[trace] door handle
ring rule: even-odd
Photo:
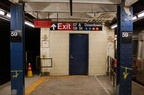
[[[71,54],[70,58],[74,58]]]

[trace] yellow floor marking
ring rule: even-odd
[[[85,78],[89,76],[87,76],[45,76],[45,78]]]
[[[42,83],[48,78],[87,78],[89,76],[43,76],[41,77],[35,82],[26,89],[25,94],[26,95],[30,95],[28,94],[32,93],[32,90],[33,92],[36,88],[37,87]]]
[[[8,83],[5,83],[1,85],[0,84],[0,89],[2,86],[2,88],[6,86],[10,85],[10,82],[6,82]]]
[[[134,84],[143,88],[144,86],[134,81],[133,82]]]
[[[29,95],[30,93],[36,89],[36,87],[37,87],[47,79],[43,77],[40,77],[39,79],[26,89],[25,94],[25,95]]]

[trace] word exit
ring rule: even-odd
[[[58,30],[73,30],[73,23],[58,23]]]

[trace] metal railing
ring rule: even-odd
[[[116,71],[117,63],[116,59],[113,58],[109,56],[107,58],[108,64],[107,73],[111,82],[114,87],[116,87],[116,75],[117,77]]]
[[[41,68],[51,68],[52,66],[52,58],[41,58]]]
[[[52,68],[52,58],[42,58],[40,59],[41,63],[41,67],[40,65],[41,73],[41,75],[43,76],[47,75],[45,76],[50,75],[49,67],[50,68]]]

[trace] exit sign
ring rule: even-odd
[[[76,22],[72,23],[73,22],[69,23],[52,23],[50,30],[67,30],[80,31],[102,31],[102,23],[85,23],[87,22],[83,23]]]

